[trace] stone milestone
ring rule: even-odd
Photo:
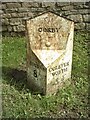
[[[27,44],[27,77],[29,86],[36,92],[46,94],[46,95],[55,93],[60,89],[61,89],[64,83],[68,81],[71,77],[72,61],[73,42],[74,26],[74,22],[67,19],[61,17],[53,13],[49,12],[48,12],[46,13],[45,13],[32,19],[27,20],[26,23],[27,33],[28,37]]]

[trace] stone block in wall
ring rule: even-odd
[[[89,7],[90,9],[90,0],[89,2],[85,2],[85,5]]]
[[[78,11],[74,9],[66,11],[64,11],[64,12],[66,16],[69,15],[74,15],[78,14]]]
[[[87,4],[84,2],[74,2],[71,4],[73,4],[75,9],[80,9],[85,8],[89,8],[89,4]]]
[[[34,13],[30,12],[28,12],[28,17],[32,17],[30,18],[34,17]]]
[[[9,13],[5,14],[4,15],[3,13],[2,18],[11,18],[11,14]]]
[[[31,7],[41,7],[41,3],[39,2],[31,2],[29,3]]]
[[[1,4],[2,10],[6,9],[6,4]]]
[[[14,8],[10,9],[5,9],[5,13],[7,14],[8,13],[18,12],[18,9],[17,8]]]
[[[80,14],[86,14],[90,13],[90,9],[79,9],[78,12]]]
[[[74,6],[74,9],[83,9],[84,7],[84,5],[80,4],[79,6],[77,2],[77,5]]]
[[[44,8],[37,8],[36,10],[37,14],[39,12],[44,12],[48,11]]]
[[[7,31],[7,26],[5,25],[2,26],[2,31]]]
[[[22,5],[22,7],[27,7],[25,8],[29,7],[27,8],[34,7],[40,7],[41,2],[40,4],[40,2],[23,2]]]
[[[10,33],[13,29],[12,26],[9,25],[8,27],[7,25],[7,29]]]
[[[26,12],[21,12],[23,13],[18,13],[18,17],[23,18],[23,17],[27,17],[28,15],[28,13]]]
[[[19,25],[17,28],[17,30],[18,32],[25,31],[25,26],[23,25]]]
[[[34,13],[38,13],[39,14],[38,12],[45,12],[47,10],[44,8],[30,8],[30,12]]]
[[[19,25],[17,26],[13,26],[13,31],[16,32],[20,32],[25,31],[25,26],[23,25]]]
[[[83,8],[90,8],[90,4],[84,4]]]
[[[18,12],[20,13],[21,12],[28,12],[29,10],[29,8],[25,8],[21,7],[22,8],[18,8]]]
[[[11,18],[10,21],[10,25],[18,25],[22,24],[22,20],[19,18]]]
[[[9,23],[9,21],[6,17],[5,19],[1,19],[2,23],[2,25],[8,25]]]
[[[71,2],[71,4],[73,4],[75,6],[80,5],[84,5],[84,2]]]
[[[58,14],[56,15],[65,16],[66,16],[65,13],[65,11],[60,11],[56,12],[58,11],[54,12]]]
[[[42,2],[42,7],[55,7],[55,2]]]
[[[30,2],[22,2],[22,7],[25,7],[23,8],[27,7],[31,7],[32,6],[28,3]]]
[[[16,32],[17,30],[17,26],[13,26],[13,31]]]
[[[90,31],[90,23],[86,23],[86,29]]]
[[[12,2],[13,3],[6,3],[6,7],[10,9],[13,8],[17,8],[21,7],[21,4],[17,2],[16,3]]]
[[[56,7],[60,7],[70,5],[70,2],[57,2],[56,5]]]
[[[55,11],[53,12],[60,16],[65,13],[63,12],[65,11],[61,11],[61,8],[56,8],[58,9],[52,8],[51,7],[51,11]]]
[[[90,14],[88,15],[83,15],[83,21],[86,22],[90,22]]]
[[[62,10],[73,10],[73,6],[69,5],[70,6],[66,6],[62,7]]]
[[[0,12],[0,14],[3,14],[4,13],[1,9]]]
[[[76,23],[75,25],[75,29],[80,30],[84,30],[85,28],[85,23],[81,22],[82,23]]]
[[[18,13],[11,13],[11,17],[14,18],[14,17],[17,18],[18,17]]]
[[[83,21],[82,16],[81,14],[76,14],[78,15],[70,15],[66,17],[74,21],[75,22],[82,22]]]

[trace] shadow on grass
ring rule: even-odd
[[[29,87],[27,83],[27,75],[26,71],[21,70],[17,69],[4,66],[2,68],[2,78],[4,83],[10,84],[10,86],[14,86],[16,90],[17,88],[18,91],[27,90],[28,89],[31,93],[32,91]]]

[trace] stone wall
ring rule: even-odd
[[[89,31],[90,29],[90,11],[90,2],[67,2],[61,3],[63,2],[46,2],[48,3],[42,2],[43,3],[39,2],[2,2],[1,7],[2,5],[0,12],[2,15],[2,28],[3,34],[7,34],[14,35],[16,33],[25,33],[25,21],[24,23],[23,19],[28,18],[32,18],[41,14],[44,12],[49,11],[51,11],[65,18],[67,18],[73,20],[75,23],[75,30],[85,30]]]

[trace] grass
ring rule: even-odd
[[[41,117],[64,118],[89,118],[90,114],[89,113],[89,108],[88,97],[89,99],[88,92],[88,60],[88,51],[87,47],[88,41],[88,33],[79,32],[75,32],[74,42],[73,59],[72,78],[71,85],[67,86],[61,90],[54,96],[42,96],[39,94],[35,94],[37,95],[32,94],[30,90],[28,89],[26,79],[27,78],[26,71],[26,38],[22,37],[3,37],[2,42],[2,50],[3,48],[2,57],[2,77],[3,81],[2,88],[3,86],[2,95],[2,103],[3,113],[2,117],[5,118],[32,118]]]

